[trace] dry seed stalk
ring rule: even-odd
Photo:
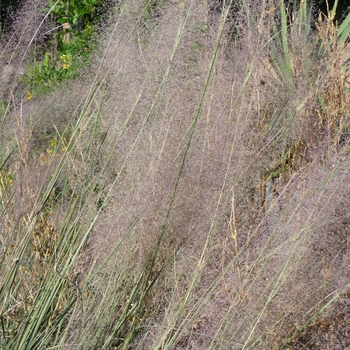
[[[232,195],[231,210],[229,223],[231,235],[233,239],[234,245],[234,256],[237,258],[238,256],[238,246],[237,235],[238,237],[236,225],[235,210],[235,201],[234,188],[232,188]],[[241,272],[240,269],[240,265],[238,260],[237,260],[236,265],[237,270],[239,277]]]

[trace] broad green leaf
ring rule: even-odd
[[[349,36],[350,32],[350,12],[342,23],[338,30],[338,32],[339,42],[343,44],[346,42]]]

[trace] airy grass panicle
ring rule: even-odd
[[[349,15],[339,27],[331,16],[314,18],[310,1],[295,2],[292,10],[283,1],[241,2],[208,0],[168,1],[138,0],[110,1],[94,37],[94,50],[82,57],[75,76],[48,76],[47,89],[41,89],[34,67],[42,67],[47,56],[52,64],[58,41],[45,33],[65,35],[46,8],[46,2],[33,0],[16,14],[13,24],[0,40],[1,84],[0,98],[0,346],[5,349],[322,349],[350,346],[341,334],[348,331],[349,303],[349,133],[347,45]],[[69,71],[72,57],[62,52],[56,71]]]

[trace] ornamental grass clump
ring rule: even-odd
[[[235,4],[231,1],[146,1],[127,0],[110,2],[110,16],[104,19],[95,44],[95,52],[77,68],[78,74],[46,90],[33,90],[33,82],[22,80],[17,87],[14,80],[3,87],[1,110],[0,198],[1,246],[0,292],[1,344],[6,349],[231,349],[345,348],[350,345],[341,335],[349,331],[347,326],[349,282],[349,148],[347,106],[348,92],[344,39],[347,26],[337,27],[331,19],[313,18],[311,4],[305,0],[289,11],[281,1],[265,1],[258,5],[248,0]],[[22,36],[16,48],[23,51],[21,64],[30,64],[36,48],[34,44],[41,27],[50,26],[47,11],[30,37]],[[60,71],[69,71],[75,56],[60,51]],[[4,52],[14,54],[6,36],[0,41]],[[47,48],[47,56],[51,60],[56,49]],[[58,35],[73,34],[67,28]],[[341,54],[333,48],[343,47]]]

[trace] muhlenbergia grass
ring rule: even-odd
[[[344,321],[350,312],[346,302],[349,296],[349,106],[346,38],[348,34],[348,17],[339,28],[328,18],[313,18],[310,2],[295,3],[291,14],[281,1],[263,1],[257,5],[252,1],[177,1],[129,0],[108,2],[108,16],[94,29],[96,46],[88,58],[65,56],[65,67],[59,61],[57,38],[61,31],[50,11],[57,13],[56,2],[43,12],[46,3],[32,0],[30,10],[24,7],[0,42],[1,85],[0,221],[1,225],[0,344],[5,349],[261,349],[344,348],[350,344],[341,334],[349,331]],[[70,61],[78,62],[79,74],[68,74]],[[43,71],[47,76],[47,85],[42,79]],[[20,31],[19,20],[27,30]]]

